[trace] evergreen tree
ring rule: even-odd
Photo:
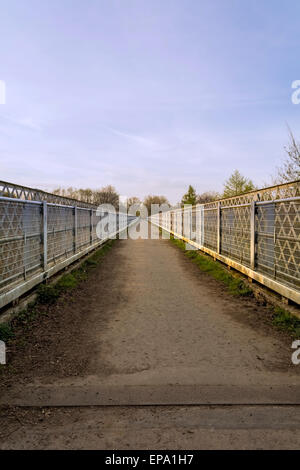
[[[187,192],[182,198],[182,202],[181,200],[182,205],[184,204],[188,204],[195,205],[197,201],[197,195],[195,190],[190,184]]]
[[[223,197],[225,198],[239,195],[256,189],[252,181],[242,176],[240,172],[237,170],[235,170],[228,180],[225,182],[224,187]]]

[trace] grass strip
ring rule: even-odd
[[[87,279],[89,270],[97,267],[105,256],[110,250],[115,240],[110,240],[97,250],[78,267],[73,270],[69,273],[62,275],[57,282],[49,284],[41,284],[37,290],[37,297],[35,301],[30,303],[25,309],[20,312],[9,322],[0,324],[0,340],[6,342],[14,337],[14,329],[19,326],[27,326],[38,316],[45,313],[45,306],[55,304],[61,295],[76,288],[81,281]]]
[[[252,296],[253,293],[249,286],[247,286],[243,280],[238,278],[234,276],[224,267],[219,263],[215,261],[211,258],[203,254],[198,250],[193,249],[189,250],[186,249],[186,243],[180,239],[176,239],[172,235],[170,239],[172,243],[180,248],[188,258],[192,260],[199,268],[203,272],[207,273],[215,279],[225,284],[231,294],[237,296]]]
[[[202,253],[198,250],[187,250],[185,242],[171,235],[170,239],[172,243],[181,249],[187,257],[191,259],[199,268],[203,272],[207,273],[215,279],[221,282],[227,286],[229,293],[236,296],[252,296],[253,292],[249,286],[242,280],[232,275],[222,264],[215,261],[210,257]],[[299,338],[300,336],[300,319],[281,307],[273,306],[272,309],[272,323],[276,328],[289,333],[292,337]]]

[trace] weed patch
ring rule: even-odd
[[[60,279],[54,284],[43,284],[38,287],[37,292],[37,297],[36,301],[32,302],[12,320],[8,323],[0,324],[0,340],[7,342],[10,339],[14,338],[14,329],[18,327],[30,329],[33,320],[42,314],[47,314],[48,310],[47,306],[54,304],[62,294],[67,292],[77,287],[77,285],[88,277],[88,269],[95,267],[100,263],[102,259],[111,248],[114,240],[111,240],[102,247],[93,253],[93,255],[82,263],[79,267],[71,272],[60,277]]]
[[[87,279],[88,275],[88,268],[97,266],[101,260],[110,249],[113,241],[111,240],[100,249],[98,250],[90,257],[81,264],[81,266],[74,270],[70,273],[64,275],[54,284],[48,285],[42,284],[38,289],[38,302],[44,305],[47,304],[54,304],[57,300],[59,296],[63,293],[73,289],[77,286],[80,281]]]
[[[10,324],[6,323],[2,323],[4,324],[0,324],[0,340],[6,342],[14,336],[14,334]]]
[[[300,337],[300,319],[299,319],[291,314],[287,311],[282,308],[278,307],[274,307],[273,320],[273,325],[282,330],[285,330],[289,332],[294,336],[296,337]]]
[[[227,286],[228,290],[232,295],[243,296],[248,296],[252,295],[252,291],[243,281],[243,280],[235,277],[231,274],[220,264],[216,262],[210,258],[202,254],[197,250],[186,250],[185,242],[181,240],[175,238],[171,235],[171,241],[182,250],[184,251],[185,255],[193,261],[199,268],[203,272],[205,272],[211,276],[215,279],[223,283]]]
[[[57,282],[55,286],[58,291],[63,291],[75,288],[76,287],[78,283],[78,279],[76,277],[72,272],[61,277],[61,279]]]
[[[38,289],[38,297],[37,299],[38,303],[45,304],[54,304],[57,299],[59,295],[59,292],[55,285],[40,285]]]

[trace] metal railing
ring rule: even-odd
[[[96,208],[96,206],[87,202],[77,200],[69,197],[63,196],[58,195],[41,190],[11,183],[2,181],[0,181],[0,197],[9,197],[23,200],[34,201],[46,201],[50,203],[59,204],[63,204],[71,206],[83,207],[88,208]]]
[[[65,204],[66,198],[60,198],[54,195],[56,203],[53,204],[51,194],[49,198],[50,202],[46,198],[47,193],[43,193],[45,197],[43,201],[16,198],[21,195],[11,192],[11,197],[0,196],[0,308],[12,302],[36,285],[86,254],[95,248],[124,230],[136,221],[137,217],[122,213],[114,214],[104,210],[99,211],[91,205],[87,207],[80,207],[80,201],[75,205]],[[103,229],[100,238],[97,226],[100,222]]]
[[[250,277],[276,291],[285,297],[300,304],[300,181],[276,186],[238,196],[200,205],[158,214],[150,217],[150,221],[181,238],[207,253],[244,273]]]

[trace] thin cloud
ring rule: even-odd
[[[29,129],[37,131],[41,131],[42,129],[40,123],[36,120],[29,116],[20,117],[16,117],[4,115],[4,117],[2,114],[2,118],[3,118],[8,122],[15,125]]]
[[[110,127],[105,127],[105,128],[114,134],[124,138],[128,140],[139,144],[148,147],[152,147],[152,148],[156,146],[156,142],[148,138],[143,137],[135,134],[133,134],[115,129]]]
[[[42,129],[39,123],[32,118],[30,117],[25,117],[17,120],[16,123],[24,127],[39,131],[42,130]]]

